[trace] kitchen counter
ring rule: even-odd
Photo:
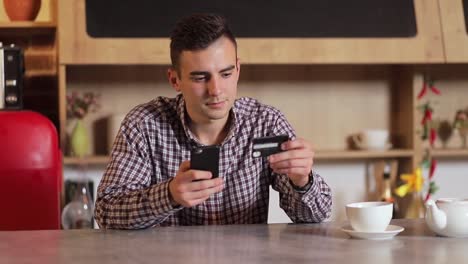
[[[106,230],[0,231],[0,263],[16,264],[21,263],[81,263],[85,264],[154,263],[306,263],[377,263],[381,264],[394,263],[466,263],[468,259],[468,239],[438,237],[425,226],[424,220],[401,219],[392,221],[392,224],[404,227],[404,231],[392,239],[377,241],[353,239],[339,229],[347,223],[332,222],[317,224],[287,224],[169,227],[132,231]]]

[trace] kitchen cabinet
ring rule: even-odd
[[[23,102],[24,109],[34,110],[43,114],[53,121],[53,122],[59,130],[58,100],[58,46],[56,8],[55,0],[43,0],[42,4],[38,17],[35,21],[10,21],[2,9],[0,13],[0,41],[5,45],[9,45],[13,44],[22,48],[24,52],[25,68],[24,79]]]
[[[436,63],[444,61],[444,55],[440,28],[438,0],[413,0],[417,29],[417,33],[414,37],[344,38],[238,38],[239,48],[238,52],[244,63],[255,64],[300,64],[373,63]],[[85,11],[85,0],[73,0],[59,2],[60,14],[60,49],[61,53],[60,64],[71,65],[96,64],[121,64],[125,65],[134,64],[169,64],[169,38],[94,38],[87,34]]]
[[[446,61],[450,63],[457,63],[468,62],[468,36],[467,21],[468,17],[464,14],[468,14],[468,1],[464,0],[439,0],[441,21]]]

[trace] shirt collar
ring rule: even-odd
[[[181,93],[176,97],[177,105],[177,113],[179,117],[186,136],[190,141],[194,142],[199,145],[202,145],[194,134],[193,134],[188,125],[189,119],[188,113],[186,112],[186,108],[185,101]],[[231,139],[239,130],[239,123],[238,119],[239,115],[236,108],[236,102],[235,102],[229,113],[230,117],[228,122],[230,123],[229,126],[230,127],[226,137],[221,144],[222,146]]]

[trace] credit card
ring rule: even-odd
[[[261,157],[266,157],[273,154],[281,152],[281,144],[289,140],[289,139],[288,135],[280,135],[278,136],[272,136],[256,138],[253,139],[253,142],[252,157],[256,158]]]

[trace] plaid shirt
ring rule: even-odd
[[[225,187],[221,192],[214,194],[203,203],[190,208],[171,206],[168,185],[171,178],[175,176],[182,161],[190,159],[190,151],[193,147],[201,145],[189,129],[185,121],[186,115],[184,98],[180,95],[175,98],[160,97],[150,102],[136,107],[125,117],[114,143],[110,162],[99,185],[96,203],[95,217],[101,228],[133,229],[160,226],[183,225],[228,224],[250,224],[267,222],[270,184],[280,195],[280,206],[294,222],[320,222],[329,217],[331,210],[331,190],[321,177],[314,172],[310,173],[311,181],[305,189],[299,190],[293,187],[286,175],[280,175],[273,173],[266,159],[252,157],[252,139],[256,137],[286,134],[295,139],[295,132],[280,111],[250,98],[237,99],[231,112],[230,129],[220,148],[219,177],[224,177]]]

